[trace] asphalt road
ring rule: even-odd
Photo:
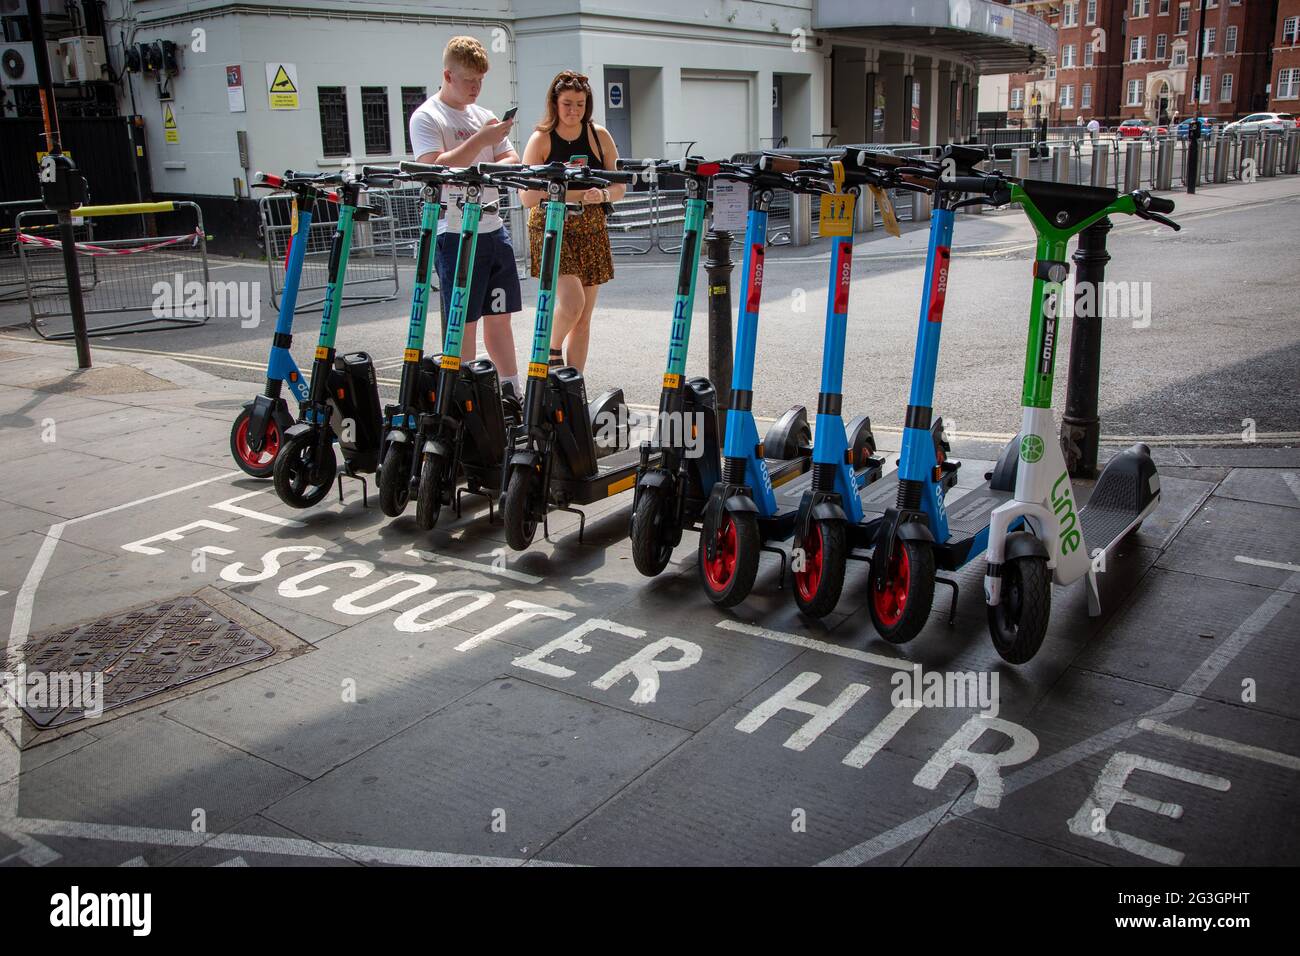
[[[1130,316],[1109,318],[1105,326],[1101,396],[1104,435],[1177,436],[1239,435],[1251,420],[1260,435],[1300,431],[1300,329],[1294,304],[1296,215],[1300,212],[1300,180],[1275,180],[1259,187],[1216,187],[1208,192],[1246,205],[1214,208],[1187,205],[1180,234],[1138,220],[1115,223],[1106,278],[1131,295]],[[1032,234],[1023,215],[1011,210],[958,219],[934,407],[958,434],[1006,435],[1016,431],[1029,302]],[[846,417],[865,410],[877,425],[898,426],[906,406],[924,264],[919,233],[895,241],[877,233],[856,251],[844,390]],[[805,249],[772,248],[767,262],[754,399],[755,414],[774,417],[795,403],[815,404],[820,377],[827,266],[824,242]],[[656,254],[616,258],[616,278],[600,292],[587,371],[589,394],[621,384],[630,403],[656,403],[672,298],[675,258]],[[260,382],[274,314],[267,302],[265,265],[216,259],[212,279],[260,281],[263,302],[260,326],[244,329],[238,319],[213,319],[207,327],[98,339],[106,346],[180,353],[225,378]],[[396,299],[343,310],[339,348],[364,349],[376,356],[382,378],[394,379],[405,338],[411,272],[404,260]],[[688,373],[707,374],[706,285],[700,278]],[[515,340],[521,354],[530,341],[536,281],[524,281],[525,310],[514,317]],[[308,361],[318,322],[314,309],[297,316],[298,358]],[[26,320],[24,305],[0,305],[0,326]],[[1057,410],[1063,409],[1067,352],[1058,354]],[[733,298],[739,290],[739,264],[733,279]]]

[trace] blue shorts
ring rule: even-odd
[[[484,315],[508,314],[521,311],[521,292],[513,247],[507,229],[503,228],[478,235],[464,322],[469,325]],[[435,266],[439,279],[442,313],[444,327],[450,312],[450,298],[454,283],[460,236],[458,232],[448,231],[436,237]]]

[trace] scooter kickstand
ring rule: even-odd
[[[337,486],[340,504],[344,504],[343,479],[347,477],[360,482],[361,486],[363,501],[363,507],[368,509],[368,484],[364,476],[348,474],[345,472],[337,475]]]
[[[784,550],[770,545],[764,545],[759,549],[762,551],[773,553],[779,556],[781,563],[781,569],[778,581],[778,590],[784,589],[787,570],[787,557]]]
[[[939,584],[943,584],[952,588],[952,596],[948,622],[950,626],[955,623],[955,619],[957,607],[959,591],[958,583],[954,580],[940,577],[936,575],[934,581]]]
[[[577,515],[579,518],[579,534],[578,539],[580,545],[584,542],[585,522],[585,515],[581,510],[565,506],[561,506],[554,509],[561,511]]]

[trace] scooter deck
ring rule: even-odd
[[[1015,496],[1013,492],[993,490],[986,483],[956,500],[948,511],[949,538],[935,546],[936,567],[953,572],[986,549],[990,514],[998,507]],[[867,488],[862,500],[865,514],[862,523],[850,529],[849,542],[852,548],[869,548],[873,546],[880,520],[886,510],[896,503],[899,479],[899,473],[895,470]]]
[[[553,475],[551,479],[551,495],[555,499],[578,505],[592,504],[633,488],[636,482],[641,453],[639,448],[627,448],[596,459],[596,474],[583,478],[564,477]],[[650,456],[650,467],[657,467],[661,460],[661,454],[655,453]]]
[[[805,471],[792,474],[776,492],[777,514],[767,518],[759,518],[760,533],[765,541],[785,540],[793,536],[796,522],[804,495],[811,490],[813,479],[810,459],[796,459],[806,464]],[[879,468],[877,464],[871,463],[855,470],[855,477],[860,478]],[[864,501],[864,496],[880,482],[877,478],[858,490],[859,499]]]

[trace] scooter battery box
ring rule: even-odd
[[[497,370],[489,359],[477,359],[462,366],[458,395],[464,421],[473,446],[465,448],[466,461],[486,466],[498,463],[506,443],[506,429]]]
[[[696,431],[688,433],[692,447],[697,453],[698,466],[690,470],[692,481],[700,481],[701,487],[691,489],[692,497],[707,496],[713,485],[720,477],[720,464],[717,451],[721,448],[719,433],[716,390],[708,378],[699,377],[688,380],[684,397],[684,409],[687,419],[680,427]]]
[[[548,412],[556,426],[558,444],[563,453],[561,459],[570,476],[583,479],[595,474],[597,457],[582,373],[573,367],[567,366],[551,370],[548,376]]]
[[[331,385],[331,398],[335,406],[338,420],[333,425],[348,463],[354,472],[371,472],[376,470],[382,430],[382,419],[380,402],[373,363],[367,352],[355,352],[336,356]]]

